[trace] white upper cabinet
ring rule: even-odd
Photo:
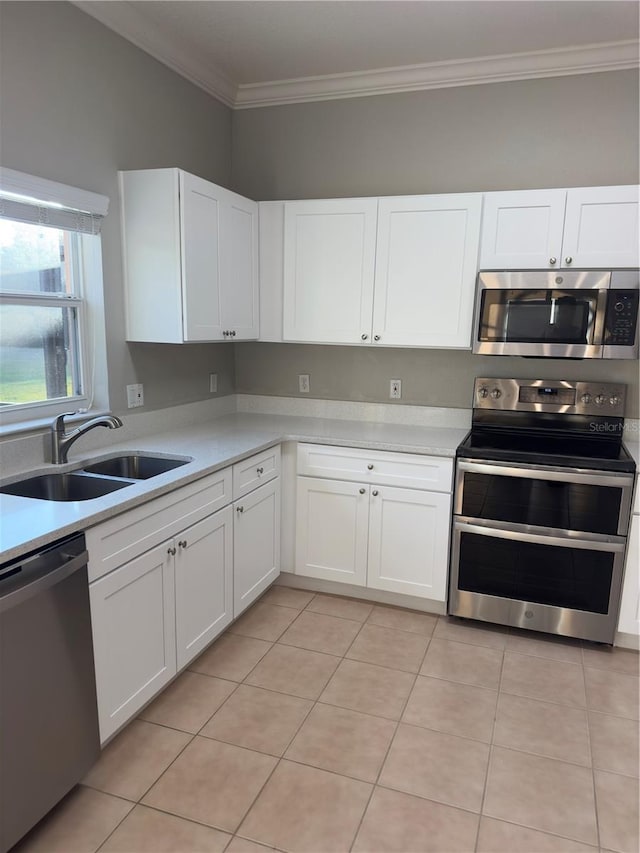
[[[175,343],[205,341],[255,339],[258,335],[258,204],[177,168],[120,172],[128,340]]]
[[[474,281],[477,267],[481,205],[481,194],[365,199],[346,199],[288,202],[284,203],[283,340],[322,343],[430,347],[470,347]],[[277,271],[276,252],[262,252],[269,263],[266,270],[271,292]],[[263,211],[277,240],[277,209]]]
[[[568,189],[489,193],[485,195],[481,242],[480,269],[528,269],[637,267],[639,262],[638,217],[638,186],[615,186]]]
[[[365,198],[289,202],[285,204],[283,281],[284,285],[283,340],[325,343],[353,343],[370,338],[371,331],[376,231],[377,199]]]
[[[482,199],[481,193],[390,198],[379,199],[373,325],[374,340],[388,346],[447,347],[470,347],[474,289],[477,267]]]
[[[562,239],[566,198],[566,190],[538,190],[489,193],[485,195],[481,241],[480,269],[511,269],[552,268],[560,265],[562,250]]]
[[[569,265],[579,268],[594,268],[636,267],[640,265],[639,202],[639,186],[615,186],[575,189],[568,189],[563,244],[563,265],[568,265],[568,259],[573,258]]]

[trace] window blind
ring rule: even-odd
[[[109,199],[101,195],[41,178],[28,175],[1,166],[0,171],[0,218],[34,224],[38,224],[64,230],[96,235],[100,233],[102,223],[108,209]]]

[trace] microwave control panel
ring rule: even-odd
[[[608,294],[604,334],[604,344],[612,346],[633,346],[635,342],[638,322],[638,313],[640,290],[610,290]]]

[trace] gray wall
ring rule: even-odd
[[[233,114],[233,184],[238,191],[260,200],[382,195],[638,183],[638,76],[635,70],[447,89],[238,111]],[[389,378],[403,379],[403,402],[447,406],[469,406],[474,376],[564,378],[625,381],[630,387],[628,415],[638,417],[638,371],[636,362],[576,362],[480,357],[467,352],[348,347],[236,344],[236,387],[239,392],[297,396],[297,373],[311,373],[311,397],[388,402]]]
[[[207,398],[209,372],[218,372],[220,394],[233,391],[233,347],[228,345],[175,346],[125,343],[125,333],[117,170],[177,166],[229,187],[231,174],[231,121],[230,110],[70,4],[54,2],[0,2],[0,159],[4,166],[108,195],[112,203],[103,230],[104,281],[110,398],[114,411],[126,409],[125,384],[142,381],[145,387],[145,410]]]

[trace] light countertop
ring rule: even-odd
[[[147,480],[140,481],[105,496],[85,501],[65,502],[47,501],[0,494],[0,564],[42,547],[62,537],[88,528],[107,519],[250,456],[283,441],[298,441],[437,456],[453,457],[468,429],[431,427],[285,416],[238,413],[223,416],[189,427],[151,434],[144,438],[112,445],[107,449],[83,453],[81,438],[71,451],[69,464],[62,466],[46,465],[7,480],[21,479],[26,475],[70,471],[92,462],[124,453],[145,452],[192,457],[193,462]]]

